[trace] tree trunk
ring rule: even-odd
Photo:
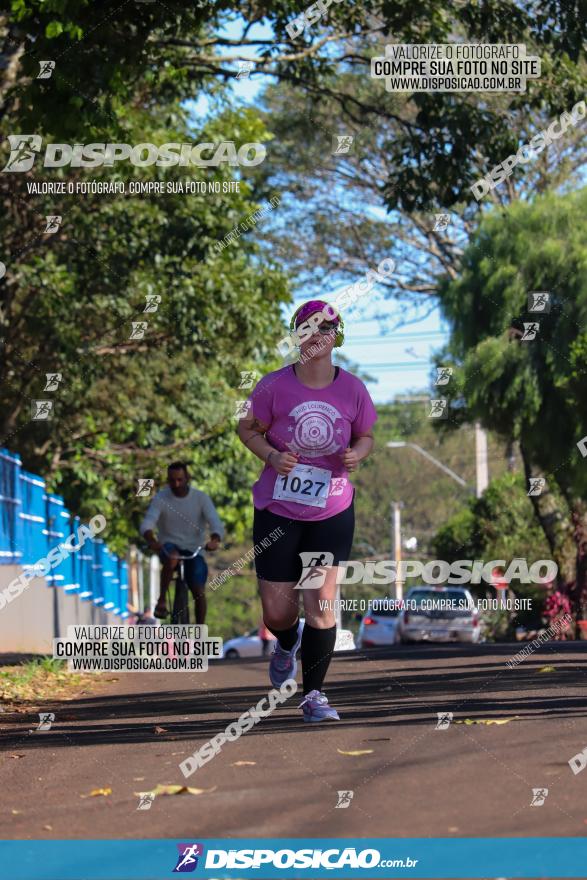
[[[572,597],[577,579],[577,549],[574,525],[569,507],[552,477],[550,486],[544,472],[536,465],[530,461],[528,454],[520,443],[520,451],[524,465],[524,468],[529,487],[531,479],[545,479],[545,484],[540,494],[529,496],[535,512],[549,545],[553,560],[558,566],[558,586],[562,592]]]
[[[0,108],[3,107],[5,98],[10,89],[16,84],[18,77],[20,64],[20,60],[25,48],[24,41],[20,42],[15,39],[8,29],[7,15],[0,15]]]

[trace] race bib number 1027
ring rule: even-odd
[[[307,465],[296,465],[287,476],[278,475],[275,483],[273,495],[273,499],[288,501],[322,508],[326,506],[329,490],[331,475],[330,470]]]

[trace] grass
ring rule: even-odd
[[[83,675],[68,672],[66,662],[51,657],[35,658],[19,665],[0,668],[0,705],[5,709],[10,706],[40,702],[50,699],[66,699],[73,691],[88,687],[93,682],[97,682],[97,676]]]

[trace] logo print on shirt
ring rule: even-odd
[[[340,450],[342,442],[341,440],[342,428],[335,429],[335,422],[343,418],[336,408],[323,401],[311,401],[300,404],[289,413],[290,418],[295,418],[295,426],[287,429],[293,432],[293,440],[287,444],[291,450],[312,458],[328,455]]]

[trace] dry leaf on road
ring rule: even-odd
[[[166,785],[158,784],[154,789],[149,792],[135,792],[134,795],[140,797],[146,794],[151,794],[155,796],[160,795],[176,795],[186,793],[194,795],[198,795],[215,791],[217,786],[207,789],[192,788],[190,787],[179,785]]]
[[[344,751],[345,750],[336,749],[340,754],[350,756],[358,756],[373,753],[373,749]]]
[[[491,719],[472,719],[468,718],[454,721],[455,724],[465,724],[469,725],[474,724],[482,724],[489,725],[494,724],[501,725],[509,722],[519,718],[521,716],[515,716],[511,718],[497,719],[489,718]]]

